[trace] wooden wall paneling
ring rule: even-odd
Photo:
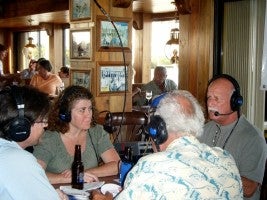
[[[191,25],[189,30],[189,34],[190,40],[189,39],[190,55],[190,62],[188,67],[189,67],[187,76],[189,85],[188,86],[188,90],[193,94],[196,96],[197,92],[197,65],[199,64],[198,59],[199,61],[200,51],[199,53],[200,47],[199,48],[200,39],[199,32],[200,32],[199,28],[201,23],[202,18],[201,20],[199,13],[200,8],[199,6],[200,2],[198,1],[193,1],[191,4],[192,13],[190,14],[190,18],[189,22]]]
[[[143,40],[142,42],[143,46],[142,65],[142,82],[145,83],[149,82],[151,77],[150,75],[151,59],[151,30],[152,26],[151,21],[152,23],[152,18],[151,14],[144,14],[143,17]]]
[[[98,0],[99,5],[105,10],[108,15],[110,15],[110,2],[107,0]],[[104,15],[102,12],[97,6],[94,2],[95,1],[91,1],[93,2],[92,4],[94,8],[95,13],[94,16],[94,20],[96,16],[99,15]]]
[[[213,24],[214,20],[214,15],[213,0],[204,0],[206,1],[201,1],[200,6],[200,15],[203,20],[201,22],[199,32],[199,45],[199,53],[200,51],[199,62],[197,71],[198,77],[197,82],[197,91],[196,95],[198,99],[203,106],[205,106],[206,102],[205,103],[206,97],[206,91],[210,75],[212,75],[213,61],[213,48],[214,28]]]
[[[118,111],[118,112],[122,111],[125,98],[123,93],[113,94],[108,94],[105,96],[97,96],[97,91],[95,92],[97,109],[100,111],[107,110],[114,112]],[[98,2],[110,17],[119,17],[128,18],[132,19],[132,5],[128,8],[122,8],[112,7],[112,1],[108,0],[99,0]],[[98,45],[94,45],[95,57],[94,63],[96,64],[95,70],[97,73],[97,65],[96,63],[108,61],[106,62],[114,61],[123,63],[123,55],[121,51],[113,52],[112,51],[106,52],[102,52],[95,48]],[[127,92],[126,99],[126,104],[125,111],[131,111],[132,107],[131,96],[131,92]],[[125,59],[126,63],[131,63],[132,58],[132,54],[131,50],[132,46],[130,42],[130,44],[130,51],[125,51]],[[93,5],[95,12],[93,19],[96,23],[97,14],[103,16],[103,14],[97,6],[93,2]],[[129,21],[129,28],[130,30],[129,39],[131,42],[132,38],[131,39],[132,32],[132,21]],[[96,77],[96,82],[95,86],[99,84],[99,77],[95,72]],[[99,41],[98,40],[99,35],[95,34],[95,40],[95,41]],[[98,27],[95,27],[95,33]],[[131,84],[127,87],[131,88]],[[127,70],[131,70],[130,68]]]
[[[63,45],[63,31],[61,26],[59,25],[52,25],[54,26],[53,31],[53,37],[49,36],[54,40],[54,50],[53,52],[50,51],[50,58],[53,58],[53,62],[54,70],[53,70],[55,74],[58,74],[58,72],[63,65],[63,53],[62,49]],[[51,53],[53,54],[52,56]]]
[[[190,19],[190,15],[180,15],[179,18],[180,36],[179,34],[180,39],[179,44],[179,64],[178,62],[179,70],[179,89],[188,90],[189,85],[188,80],[188,73],[190,62],[191,55],[191,51],[189,47],[189,31],[190,25],[189,21]]]
[[[201,104],[205,103],[204,101],[206,93],[206,88],[209,76],[212,70],[213,40],[213,5],[212,0],[191,0],[191,4],[192,12],[190,15],[180,15],[180,50],[179,71],[180,69],[179,78],[179,88],[182,89],[188,90],[199,100]]]
[[[13,64],[14,66],[13,57],[14,55],[12,53],[14,48],[12,44],[13,44],[13,35],[11,31],[9,30],[1,30],[1,34],[2,40],[1,44],[8,48],[8,54],[6,58],[5,58],[3,62],[4,70],[3,68],[4,73],[13,73]]]
[[[131,13],[132,13],[132,5],[127,8],[122,8],[114,7],[112,6],[112,2],[113,1],[109,0],[110,12],[112,15],[113,16],[120,17],[124,17],[129,16],[129,11]],[[131,17],[132,15],[133,14],[130,14]]]
[[[142,81],[142,68],[143,62],[142,64],[143,58],[143,30],[143,13],[133,13],[133,21],[136,21],[138,25],[138,27],[142,27],[141,29],[137,29],[133,28],[133,33],[134,31],[135,38],[132,38],[132,41],[134,41],[133,48],[134,48],[133,51],[135,52],[135,56],[133,58],[133,68],[134,68],[136,73],[134,78],[134,82],[137,83],[141,83]]]
[[[96,107],[99,112],[101,111],[110,110],[110,97],[108,96],[94,96],[95,98]]]

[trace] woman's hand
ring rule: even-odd
[[[93,174],[88,172],[84,172],[84,182],[92,182],[99,181],[98,177]]]

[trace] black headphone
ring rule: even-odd
[[[75,87],[72,87],[65,89],[65,92],[64,90],[60,100],[59,111],[59,119],[63,121],[63,122],[67,122],[67,123],[71,121],[71,112],[72,111],[68,110],[68,107],[69,103],[67,102],[69,95],[73,93],[75,89]]]
[[[220,78],[224,78],[230,81],[234,87],[235,89],[235,90],[232,95],[230,99],[230,104],[232,112],[233,111],[239,111],[241,106],[242,106],[243,102],[243,98],[240,93],[240,87],[236,79],[231,76],[227,74],[220,74],[215,76],[209,81],[208,85],[209,85],[214,81]]]
[[[151,137],[155,144],[159,151],[159,145],[164,143],[167,139],[168,138],[168,134],[165,121],[164,120],[161,116],[157,115],[153,115],[155,116],[151,116],[149,124],[147,126],[147,130],[150,137]]]
[[[24,115],[24,110],[25,104],[24,104],[21,91],[18,86],[11,86],[10,90],[9,90],[11,95],[14,99],[16,103],[16,106],[18,110],[18,116],[13,119],[9,122],[3,127],[3,132],[6,138],[9,139],[10,139],[16,142],[21,142],[27,139],[30,135],[31,128],[31,124],[29,120]]]

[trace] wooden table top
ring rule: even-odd
[[[119,178],[118,175],[115,175],[113,176],[99,177],[99,181],[104,181],[106,183],[112,183],[119,184],[116,180],[120,179]],[[55,184],[52,184],[55,189],[57,189],[61,186],[68,185],[70,185],[70,183],[59,183]]]

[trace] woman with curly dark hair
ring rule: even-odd
[[[96,111],[93,96],[89,90],[80,86],[68,86],[55,101],[49,116],[47,129],[40,143],[34,147],[34,153],[42,167],[46,170],[46,173],[51,183],[71,183],[71,166],[73,161],[75,145],[77,144],[81,145],[82,153],[82,159],[85,171],[84,176],[84,182],[91,182],[96,180],[100,177],[114,175],[118,174],[118,165],[120,158],[110,141],[108,133],[104,130],[102,126],[96,123]],[[102,160],[103,164],[99,167],[99,161]]]

